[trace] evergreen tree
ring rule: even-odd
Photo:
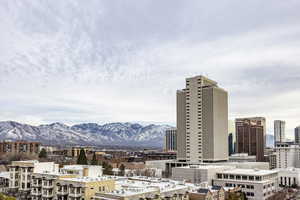
[[[96,154],[94,153],[91,161],[91,165],[98,165],[98,161],[96,157]]]
[[[119,167],[119,176],[124,176],[125,174],[125,167],[122,163]]]
[[[113,175],[112,168],[113,167],[109,164],[105,162],[102,163],[103,170],[104,168],[103,173],[106,175]]]
[[[88,164],[86,156],[84,149],[82,149],[81,148],[80,153],[77,160],[77,164],[83,165],[87,165]]]
[[[42,149],[39,154],[39,158],[47,158],[47,153],[45,148],[42,148]]]

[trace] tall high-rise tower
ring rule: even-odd
[[[248,155],[256,155],[257,162],[258,161],[264,161],[264,151],[266,138],[266,119],[262,117],[254,117],[252,118],[242,118],[236,119],[235,124],[236,122],[236,152],[239,153],[248,153]]]
[[[177,130],[175,129],[167,129],[165,132],[165,151],[169,152],[176,151],[177,149],[177,132],[176,134]]]
[[[285,140],[285,121],[277,120],[275,120],[274,123],[274,139],[275,145],[276,147],[276,143],[279,142],[284,142]]]
[[[186,79],[186,88],[182,90],[177,91],[177,147],[178,153],[176,158],[180,161],[184,161],[196,163],[201,162],[212,162],[228,160],[228,96],[226,91],[218,87],[216,82],[202,76],[191,77]]]

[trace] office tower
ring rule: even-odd
[[[239,153],[248,153],[248,155],[256,155],[257,162],[258,161],[264,161],[264,154],[266,131],[266,122],[265,118],[260,117],[257,117],[253,118],[242,118],[236,119],[236,152]]]
[[[170,151],[173,152],[177,150],[177,136],[176,131],[177,133],[176,129],[169,129],[165,131],[165,151],[170,152]]]
[[[275,146],[277,142],[284,142],[285,140],[285,121],[277,120],[275,120],[274,123],[274,138]]]
[[[233,135],[231,132],[228,136],[228,148],[229,156],[230,156],[234,153],[234,149],[233,144],[234,146],[233,141]]]
[[[223,161],[228,160],[228,97],[226,91],[218,87],[216,82],[202,76],[191,77],[186,79],[186,88],[182,90],[177,91],[177,135],[178,141],[177,145],[178,155],[177,159],[180,161],[185,161],[194,163]]]
[[[300,126],[299,126],[295,128],[295,142],[296,144],[300,144]]]

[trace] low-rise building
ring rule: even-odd
[[[249,156],[248,153],[238,153],[236,154],[232,154],[229,158],[229,162],[256,162],[256,157],[255,155]]]
[[[43,173],[33,173],[31,177],[31,199],[33,200],[37,200],[44,199],[51,200],[55,199],[55,197],[57,189],[57,184],[56,184],[59,179],[66,178],[74,178],[78,175],[70,174],[64,174],[56,172],[47,172]]]
[[[17,196],[21,196],[21,199],[26,199],[30,198],[31,184],[31,177],[33,173],[54,172],[58,172],[58,164],[54,164],[53,162],[40,162],[36,160],[31,160],[27,161],[13,161],[11,165],[8,166],[10,175],[9,188],[10,192]]]
[[[100,177],[103,175],[103,171],[102,166],[96,165],[65,165],[64,167],[60,169],[61,173],[66,174],[74,174],[79,176],[92,177]]]
[[[106,176],[94,178],[88,177],[66,178],[61,178],[57,180],[56,187],[56,192],[55,190],[57,200],[91,200],[96,193],[109,193],[115,190],[115,178]]]
[[[225,171],[217,173],[217,178],[213,180],[213,185],[225,187],[240,187],[246,195],[247,199],[256,200],[263,200],[267,199],[275,194],[278,190],[278,171],[274,170],[269,170],[237,169],[234,169]]]
[[[40,143],[36,142],[18,141],[3,141],[1,142],[0,143],[0,157],[9,156],[11,155],[24,154],[35,157],[38,156]]]
[[[300,184],[300,169],[298,168],[281,168],[283,169],[278,169],[279,185],[281,187],[295,187],[295,188],[299,186]]]
[[[10,172],[0,172],[0,193],[7,193],[9,188],[10,174]]]
[[[163,199],[184,200],[188,200],[188,191],[189,191],[195,188],[192,184],[187,184],[182,182],[165,179],[159,179],[143,177],[134,177],[130,178],[122,179],[116,181],[116,190],[112,191],[113,192],[97,193],[94,197],[95,200],[108,200],[106,199],[115,200],[131,200],[150,199],[148,200],[154,199],[158,199],[165,200]]]
[[[182,181],[186,181],[192,183],[201,183],[206,182],[210,185],[212,185],[212,180],[216,178],[216,173],[222,171],[230,169],[231,169],[235,168],[230,166],[212,165],[192,165],[188,166],[175,168],[172,169],[172,179]]]
[[[189,192],[189,200],[225,200],[226,198],[226,192],[224,188],[219,186],[209,186],[211,187],[201,188],[200,188],[194,191]]]

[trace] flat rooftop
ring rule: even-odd
[[[67,178],[62,178],[58,180],[60,181],[64,181],[77,182],[81,183],[96,182],[110,180],[116,180],[117,178],[118,177],[110,176],[102,176],[100,177],[83,177]]]
[[[276,170],[266,170],[250,169],[239,169],[235,168],[237,169],[232,169],[221,172],[219,173],[226,174],[243,175],[252,175],[256,176],[254,175],[261,176],[268,175],[276,173],[278,173],[278,171]]]

